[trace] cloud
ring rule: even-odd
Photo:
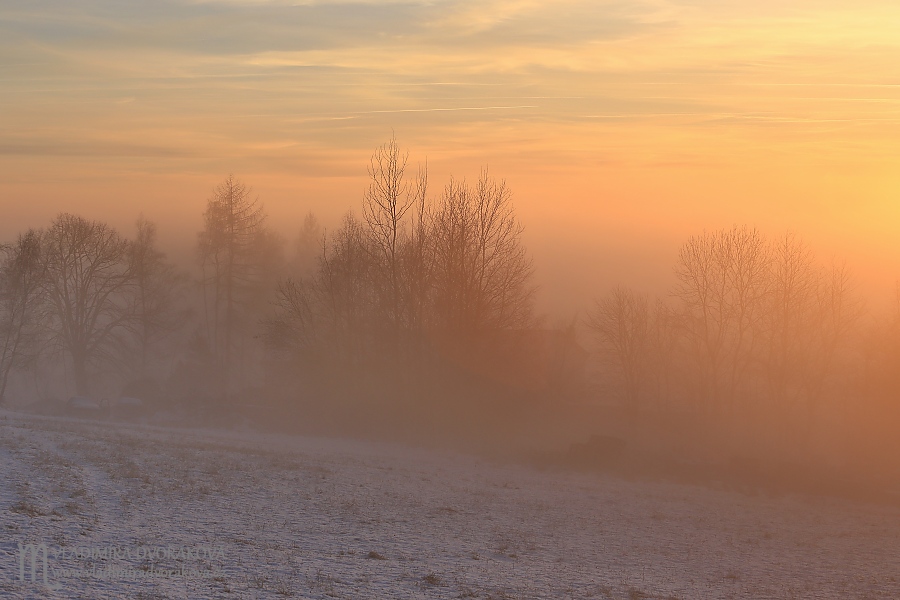
[[[0,137],[0,155],[22,156],[69,157],[124,157],[183,158],[191,155],[191,153],[178,148],[148,144],[108,141],[74,140],[62,140],[42,139],[38,137],[31,139],[8,140]]]
[[[700,0],[561,0],[550,3],[533,0],[278,1],[246,0],[128,2],[119,0],[6,0],[0,9],[0,75],[4,89],[2,121],[24,126],[36,137],[4,142],[2,153],[67,157],[82,154],[155,157],[163,161],[177,152],[217,155],[235,148],[286,148],[301,142],[312,147],[363,146],[397,126],[446,140],[461,131],[512,138],[514,129],[530,136],[570,136],[592,152],[605,130],[651,126],[665,138],[671,129],[764,128],[776,122],[797,136],[818,134],[823,124],[894,123],[893,91],[887,85],[885,65],[898,53],[888,5],[853,12],[835,1],[818,8],[806,0],[787,8],[765,0],[751,10],[745,2]]]
[[[122,2],[114,0],[87,0],[75,3],[60,0],[8,1],[0,11],[0,27],[7,35],[36,44],[88,50],[119,49],[128,52],[151,49],[222,56],[388,46],[441,48],[457,52],[477,48],[501,48],[513,44],[568,44],[600,39],[609,39],[631,34],[644,27],[640,5],[605,2],[563,1],[550,4],[520,0],[413,2],[185,2],[162,0],[151,2]],[[464,43],[467,47],[453,47],[452,42]]]

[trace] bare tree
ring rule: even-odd
[[[270,350],[300,359],[306,366],[330,361],[343,369],[360,366],[367,357],[377,333],[372,326],[377,301],[372,282],[374,276],[373,253],[367,246],[370,242],[365,225],[350,212],[345,215],[340,228],[332,236],[323,239],[318,271],[307,277],[285,279],[277,282],[273,313],[264,320],[264,338]]]
[[[674,294],[682,300],[687,337],[691,344],[696,362],[701,404],[708,410],[732,410],[759,340],[755,334],[758,330],[767,291],[769,261],[767,244],[756,229],[734,227],[728,230],[690,238],[680,251],[675,273],[679,282]]]
[[[43,297],[42,293],[45,277],[45,266],[41,258],[41,232],[30,230],[19,236],[16,243],[0,246],[0,325],[0,404],[3,404],[10,373],[14,367],[20,366],[37,351],[38,325],[38,314]]]
[[[678,381],[676,374],[679,359],[682,348],[681,331],[679,316],[676,311],[660,299],[657,299],[650,311],[648,334],[648,343],[647,354],[649,379],[654,388],[654,397],[659,409],[671,408]]]
[[[54,337],[58,345],[71,359],[77,392],[81,394],[89,394],[90,385],[89,368],[104,359],[115,362],[120,358],[113,352],[118,336],[123,335],[134,316],[129,296],[133,282],[134,273],[128,258],[129,243],[114,230],[103,223],[64,213],[55,219],[43,238],[43,258],[47,274],[45,286],[53,320]]]
[[[692,356],[695,360],[699,400],[702,408],[710,411],[719,394],[721,365],[723,358],[727,326],[730,317],[723,297],[727,282],[716,256],[717,244],[715,238],[707,234],[691,237],[680,249],[675,273],[679,283],[674,293],[682,301],[683,315],[682,321]]]
[[[793,234],[787,234],[775,242],[772,247],[769,294],[765,315],[763,333],[765,340],[762,361],[770,402],[780,411],[789,410],[796,405],[796,398],[791,396],[791,391],[796,393],[802,370],[815,349],[810,335],[818,326],[814,321],[813,311],[820,280],[820,276],[808,247]]]
[[[259,243],[265,220],[263,208],[246,185],[229,175],[215,190],[208,202],[204,217],[204,229],[199,233],[198,248],[202,274],[201,284],[203,289],[207,336],[213,347],[221,373],[222,392],[228,392],[233,374],[233,359],[238,336],[247,321],[244,309],[248,300],[248,295],[260,278]]]
[[[394,137],[375,150],[368,167],[370,181],[363,200],[363,216],[370,242],[367,246],[373,253],[373,263],[376,273],[372,281],[378,297],[379,312],[383,315],[393,349],[397,351],[405,318],[409,312],[403,303],[406,299],[403,264],[404,246],[409,242],[406,215],[416,204],[418,187],[406,178],[408,152],[401,152]]]
[[[645,297],[625,288],[616,287],[607,295],[597,301],[593,310],[588,314],[588,326],[593,330],[603,360],[612,367],[621,380],[626,408],[632,416],[636,416],[640,411],[641,389],[647,376],[648,366],[649,316],[648,303]]]
[[[264,324],[264,338],[270,349],[300,358],[307,362],[321,352],[320,340],[317,334],[320,324],[318,296],[314,281],[310,279],[286,279],[277,284],[274,313],[267,318]]]
[[[145,376],[150,361],[152,348],[172,333],[185,321],[186,313],[179,305],[179,297],[186,279],[157,247],[157,229],[155,224],[140,216],[136,223],[136,236],[129,248],[129,258],[134,278],[134,307],[135,317],[133,325],[137,357],[140,374]]]
[[[835,263],[825,270],[816,287],[811,324],[812,345],[815,351],[810,353],[809,358],[800,365],[805,404],[805,419],[807,430],[811,428],[819,410],[827,387],[834,384],[834,368],[836,359],[842,347],[848,340],[863,312],[863,304],[855,294],[853,276],[849,268],[844,264]]]
[[[509,331],[527,329],[533,322],[532,264],[521,241],[522,228],[515,217],[507,187],[484,174],[475,188],[451,182],[437,208],[429,206],[427,196],[427,169],[421,166],[415,179],[405,179],[406,159],[393,140],[375,152],[368,172],[372,180],[365,198],[362,220],[348,213],[337,232],[324,238],[319,268],[314,276],[282,281],[278,287],[274,315],[266,321],[265,339],[273,350],[290,349],[308,363],[327,360],[346,378],[348,374],[391,388],[391,398],[407,401],[418,395],[408,392],[428,379],[420,375],[438,363],[429,364],[435,351],[449,351],[465,358],[467,366],[484,366],[492,359],[491,367],[506,368],[511,356],[499,344],[509,342]]]
[[[532,323],[534,287],[532,283],[533,265],[522,242],[523,228],[516,218],[511,201],[511,194],[505,183],[494,181],[485,169],[474,189],[464,182],[452,181],[445,188],[438,207],[432,218],[432,237],[434,245],[434,308],[437,328],[460,333],[464,337],[477,336],[483,332],[527,328]]]
[[[427,165],[419,167],[413,194],[415,199],[413,219],[408,240],[403,246],[401,255],[403,294],[402,303],[406,312],[404,321],[415,345],[415,356],[420,363],[425,357],[421,345],[428,322],[430,294],[433,283],[434,263],[434,246],[432,242],[430,228],[431,210],[427,202],[427,192],[428,184]]]
[[[304,218],[301,229],[294,242],[294,255],[290,267],[294,276],[309,277],[314,274],[321,256],[323,229],[314,213],[310,212]]]
[[[323,249],[322,267],[317,284],[326,336],[333,341],[333,349],[340,360],[357,365],[365,359],[373,339],[372,322],[377,298],[372,286],[373,272],[372,255],[365,227],[351,212],[345,216],[341,227]]]

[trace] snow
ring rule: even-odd
[[[74,396],[69,399],[68,404],[69,407],[75,409],[91,411],[100,411],[100,405],[89,398],[81,396]]]
[[[0,598],[617,598],[701,599],[710,598],[900,598],[900,508],[825,498],[752,494],[655,481],[629,481],[596,474],[538,471],[522,465],[490,463],[476,457],[356,441],[207,430],[186,430],[87,420],[38,417],[2,412],[0,416]],[[139,581],[65,574],[50,583],[19,581],[19,543],[42,543],[68,554],[50,560],[55,569],[110,566],[204,569],[205,577],[145,578]],[[220,548],[217,557],[79,559],[78,549],[103,548]]]
[[[116,401],[116,405],[125,407],[134,408],[139,408],[143,407],[143,403],[140,399],[131,397],[121,397]]]

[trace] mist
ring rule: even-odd
[[[768,234],[748,224],[695,232],[678,243],[663,236],[641,254],[618,233],[579,248],[592,256],[571,256],[579,242],[544,237],[533,251],[511,187],[490,169],[440,182],[392,138],[371,154],[362,199],[337,218],[307,211],[302,218],[276,224],[254,187],[231,174],[211,189],[192,236],[184,237],[185,224],[154,223],[142,215],[127,230],[67,212],[32,226],[4,245],[2,388],[5,405],[63,415],[70,397],[90,399],[107,407],[119,397],[135,397],[146,406],[145,419],[426,443],[552,462],[591,436],[627,442],[636,469],[678,469],[697,460],[726,470],[749,462],[762,471],[802,470],[831,487],[889,489],[896,469],[897,386],[891,374],[900,322],[896,294],[873,298],[850,264],[833,255],[820,256],[797,230]]]
[[[683,1],[435,2],[180,0],[139,4],[12,0],[0,8],[0,523],[0,596],[12,598],[595,598],[610,599],[900,598],[900,259],[896,169],[898,8],[882,2],[687,2]]]
[[[547,473],[573,473],[769,493],[839,498],[850,503],[896,504],[900,380],[894,374],[900,348],[900,294],[877,297],[845,260],[816,252],[798,231],[770,234],[746,224],[696,232],[681,239],[673,253],[671,233],[638,250],[621,231],[590,244],[533,236],[517,209],[514,191],[493,169],[438,180],[393,137],[372,151],[361,199],[339,217],[320,218],[312,209],[290,222],[275,223],[261,195],[233,173],[211,186],[195,232],[185,237],[185,223],[151,221],[141,213],[127,229],[64,211],[4,242],[0,270],[0,398],[10,427],[81,431],[88,422],[133,429],[134,444],[160,431],[214,431],[305,439],[361,440],[430,452],[455,452]],[[41,515],[43,509],[20,502],[10,510]],[[442,578],[431,572],[424,581],[437,587]]]

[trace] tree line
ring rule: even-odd
[[[265,208],[247,185],[230,176],[217,186],[207,203],[196,245],[197,274],[193,278],[180,271],[158,248],[156,225],[139,218],[134,239],[127,239],[105,223],[61,213],[46,229],[30,230],[4,246],[0,275],[0,334],[3,340],[0,368],[0,393],[6,390],[12,373],[33,374],[37,388],[50,372],[63,378],[78,395],[89,395],[116,383],[151,381],[161,396],[201,397],[210,402],[226,403],[246,390],[263,386],[276,369],[295,389],[314,379],[321,384],[378,376],[397,393],[411,380],[424,381],[423,370],[447,358],[462,370],[484,360],[498,361],[497,345],[505,332],[526,330],[534,324],[532,262],[521,240],[523,229],[514,212],[508,187],[484,170],[475,183],[452,179],[434,199],[429,196],[426,166],[409,173],[408,156],[392,139],[373,153],[360,216],[348,211],[336,231],[325,233],[312,213],[306,217],[289,259],[285,241],[268,226]]]
[[[526,330],[535,323],[533,267],[522,241],[522,226],[515,217],[509,189],[485,170],[474,184],[452,179],[434,200],[428,197],[427,170],[419,168],[414,177],[407,177],[407,157],[393,140],[376,151],[369,167],[370,183],[364,197],[361,218],[348,211],[336,232],[323,241],[317,268],[303,277],[281,280],[277,290],[274,315],[266,321],[266,338],[271,347],[287,350],[299,366],[335,370],[340,373],[375,373],[384,378],[411,377],[413,370],[420,379],[429,366],[428,360],[439,355],[443,361],[474,366],[476,362],[495,361],[504,333]]]
[[[12,372],[31,372],[37,383],[61,364],[77,394],[89,394],[92,379],[100,372],[116,370],[138,374],[150,364],[150,349],[179,322],[176,299],[182,279],[157,247],[155,225],[142,218],[137,219],[137,237],[130,242],[105,223],[63,212],[45,229],[29,229],[13,242],[0,246],[0,362],[0,399],[5,396]]]
[[[690,415],[693,420],[703,420],[725,433],[741,430],[757,445],[782,454],[787,447],[808,451],[817,446],[840,446],[842,450],[867,444],[879,452],[896,445],[894,428],[900,415],[900,380],[896,375],[900,357],[900,301],[885,319],[870,315],[856,289],[852,273],[844,263],[818,261],[809,246],[791,232],[771,240],[752,227],[736,227],[693,236],[680,248],[674,268],[675,284],[666,296],[655,299],[625,287],[615,287],[596,301],[586,320],[598,353],[603,394],[618,400],[631,417]]]
[[[310,213],[290,245],[269,226],[265,209],[250,187],[230,175],[209,196],[197,240],[193,274],[183,271],[159,249],[156,225],[140,217],[130,240],[104,223],[63,212],[44,229],[30,229],[0,248],[0,400],[12,389],[38,397],[73,392],[82,395],[133,393],[176,404],[217,408],[264,399],[312,407],[354,400],[353,408],[391,406],[405,412],[466,404],[508,418],[527,402],[558,403],[577,368],[554,379],[541,375],[564,346],[550,344],[535,310],[535,274],[508,186],[484,169],[474,181],[453,178],[435,192],[430,187],[427,164],[413,165],[393,138],[373,152],[360,209],[348,211],[333,231],[326,231]],[[885,429],[871,440],[887,439],[887,424],[899,418],[900,300],[890,318],[877,320],[865,310],[846,265],[821,263],[798,236],[790,234],[771,239],[746,226],[689,237],[677,254],[671,292],[658,300],[619,286],[597,300],[582,323],[554,333],[571,342],[585,324],[596,386],[580,398],[620,405],[632,421],[683,416],[724,429],[737,423],[774,448],[789,438],[809,445],[861,423]]]

